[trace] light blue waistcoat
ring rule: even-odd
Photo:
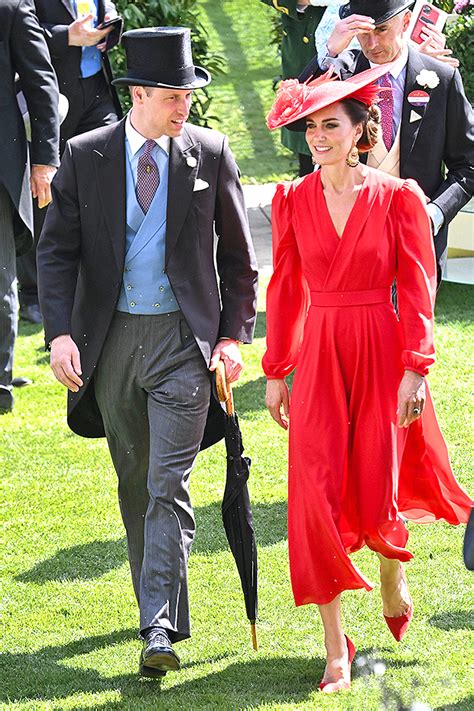
[[[165,252],[166,218],[168,187],[168,156],[165,162],[160,159],[160,183],[146,216],[137,202],[134,180],[127,149],[126,151],[126,192],[127,196],[125,262],[122,287],[117,307],[118,310],[134,314],[159,314],[180,310],[165,272]]]

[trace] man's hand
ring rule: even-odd
[[[243,364],[239,346],[236,340],[230,339],[220,339],[216,345],[212,353],[209,369],[211,371],[215,371],[218,361],[222,360],[224,364],[227,382],[231,383],[237,381],[243,369]]]
[[[104,23],[118,16],[118,12],[115,12],[111,13],[105,13],[103,21]],[[97,44],[97,49],[98,49],[102,52],[104,52],[106,47],[106,41],[104,41]],[[114,28],[110,28],[112,32],[112,30]]]
[[[399,427],[408,427],[412,422],[420,417],[423,411],[425,404],[425,385],[423,376],[413,371],[406,370],[400,384],[398,394],[398,404],[397,409],[398,421],[397,423]]]
[[[363,15],[353,14],[342,20],[335,23],[334,28],[327,42],[327,48],[329,56],[336,57],[349,46],[353,38],[360,34],[365,34],[375,29],[374,19]]]
[[[287,430],[289,425],[289,413],[290,397],[288,387],[284,379],[272,379],[267,381],[265,404],[269,411],[272,417],[283,429]]]
[[[82,375],[79,350],[70,335],[60,335],[53,339],[51,343],[50,365],[57,380],[67,387],[71,392],[78,392],[79,388],[84,384],[79,375]]]
[[[451,56],[453,51],[445,48],[446,38],[444,34],[436,27],[427,25],[423,30],[422,37],[426,38],[418,47],[418,51],[432,57],[444,62],[455,68],[459,67],[459,60]]]
[[[68,28],[68,42],[69,46],[80,46],[80,47],[97,45],[102,40],[110,33],[113,28],[110,27],[103,30],[95,29],[90,25],[94,15],[90,14],[88,16],[76,20],[71,23]]]
[[[33,165],[31,169],[30,185],[33,198],[38,198],[38,206],[40,209],[48,205],[52,201],[51,188],[51,182],[57,170],[55,167],[47,165]]]

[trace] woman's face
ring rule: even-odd
[[[350,151],[362,135],[362,124],[353,125],[340,102],[331,105],[306,117],[306,140],[316,163],[322,166],[335,164],[339,162],[345,161]]]

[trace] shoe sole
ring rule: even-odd
[[[156,678],[163,679],[166,675],[166,671],[144,666],[140,666],[139,671],[139,676],[147,678]]]
[[[156,653],[145,659],[143,663],[143,668],[150,668],[164,672],[171,671],[176,671],[180,669],[180,663],[178,658],[171,654],[167,653]]]

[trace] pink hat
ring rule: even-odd
[[[273,105],[267,117],[267,126],[271,129],[287,126],[292,130],[304,130],[305,126],[301,119],[319,110],[344,99],[352,98],[369,106],[376,102],[379,92],[385,90],[375,83],[380,77],[389,72],[394,63],[386,63],[354,75],[344,81],[340,81],[333,77],[333,66],[324,74],[313,81],[302,83],[295,79],[284,80],[280,85]]]

